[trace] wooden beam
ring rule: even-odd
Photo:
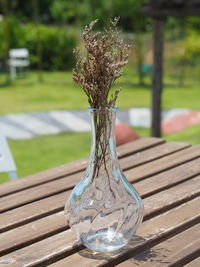
[[[164,24],[164,20],[162,19],[154,19],[153,24],[153,29],[154,33],[153,40],[153,45],[154,49],[153,56],[153,66],[154,64],[153,71],[152,92],[152,129],[151,127],[152,132],[152,136],[159,137],[161,136],[161,101],[163,82],[163,54]]]
[[[180,8],[174,7],[169,8],[161,7],[156,7],[149,5],[144,5],[142,8],[142,14],[146,16],[155,17],[159,18],[160,17],[166,17],[171,16],[176,17],[195,16],[200,16],[200,6],[192,7],[178,7]]]

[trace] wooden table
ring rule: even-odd
[[[81,179],[87,160],[81,160],[39,173],[17,181],[4,184],[0,186],[0,233],[0,266],[53,266],[64,267],[73,266],[77,267],[100,266],[121,266],[125,267],[142,265],[147,266],[200,266],[200,156],[200,145],[192,146],[184,143],[170,142],[165,143],[162,139],[152,138],[146,138],[118,147],[118,153],[122,167],[129,181],[136,187],[143,199],[145,210],[143,223],[137,231],[137,235],[123,250],[110,254],[94,253],[83,247],[76,239],[69,227],[63,214],[63,208],[72,188]]]

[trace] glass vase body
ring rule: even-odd
[[[142,201],[139,195],[132,185],[128,182],[120,167],[116,151],[115,126],[116,114],[117,108],[112,108],[104,110],[90,108],[89,111],[91,117],[92,131],[91,151],[89,161],[84,175],[82,179],[74,188],[65,206],[65,215],[67,216],[70,227],[76,234],[79,240],[88,248],[97,251],[113,251],[121,248],[126,245],[133,236],[135,232],[142,220],[143,214],[143,206]]]

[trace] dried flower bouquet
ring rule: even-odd
[[[118,18],[115,18],[111,23],[111,27],[104,29],[103,33],[99,32],[93,33],[93,28],[98,20],[92,21],[89,25],[85,27],[85,31],[83,33],[83,38],[84,46],[87,52],[86,57],[82,57],[79,49],[74,49],[74,54],[76,58],[76,65],[73,71],[73,80],[81,86],[88,98],[88,101],[91,108],[96,110],[94,117],[94,123],[96,134],[96,157],[95,170],[93,176],[98,175],[99,169],[102,164],[106,167],[107,143],[108,137],[111,130],[109,123],[110,120],[108,111],[114,107],[119,93],[120,89],[115,91],[114,94],[109,95],[111,87],[117,78],[121,76],[121,70],[123,66],[127,64],[130,46],[124,42],[124,40],[120,38],[117,28]]]

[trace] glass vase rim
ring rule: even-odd
[[[89,106],[88,109],[89,112],[102,112],[102,111],[117,112],[119,110],[118,106],[108,107],[110,108],[107,107],[103,109],[101,108],[94,108]]]

